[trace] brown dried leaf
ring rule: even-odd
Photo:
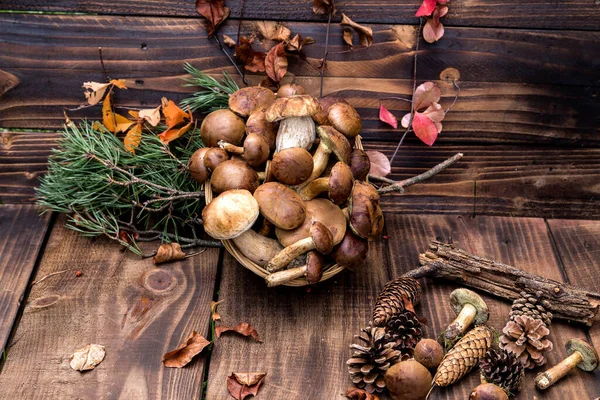
[[[345,43],[352,47],[353,47],[353,33],[352,29],[348,28],[344,28],[343,33],[343,39]]]
[[[265,63],[266,53],[262,52],[257,52],[252,48],[253,38],[248,39],[247,37],[243,36],[240,39],[240,44],[235,46],[235,55],[237,60],[242,63],[247,71],[254,72],[265,72]]]
[[[221,335],[226,332],[232,331],[244,336],[247,337],[251,336],[255,341],[262,342],[256,330],[249,323],[243,322],[233,327],[220,326],[215,328],[215,332],[218,339]]]
[[[365,152],[369,159],[370,163],[370,167],[369,174],[380,177],[384,177],[388,175],[391,171],[391,167],[389,159],[382,153],[378,151],[370,150],[365,151]]]
[[[221,320],[221,318],[219,314],[217,312],[217,308],[220,303],[224,301],[223,300],[218,302],[211,301],[211,305],[210,307],[211,311],[211,315],[212,321],[217,321]]]
[[[313,5],[313,12],[316,14],[330,14],[328,13],[334,14],[335,12],[335,7],[330,0],[314,0]]]
[[[229,47],[234,47],[236,44],[235,40],[234,40],[230,37],[226,35],[223,35],[223,43]]]
[[[173,368],[181,368],[188,364],[194,357],[202,352],[204,348],[211,343],[195,331],[193,331],[185,340],[183,344],[176,349],[165,354],[163,357],[162,361],[165,367]]]
[[[352,387],[346,391],[345,396],[353,400],[379,400],[379,397],[372,393],[369,393],[364,390],[358,388]]]
[[[288,63],[287,58],[285,52],[284,45],[281,43],[272,48],[268,53],[265,60],[265,69],[267,74],[274,82],[279,83],[287,71]]]
[[[171,261],[180,260],[185,259],[185,254],[181,249],[180,245],[177,243],[164,243],[159,246],[156,254],[153,259],[154,264],[159,264]]]
[[[196,9],[202,16],[206,18],[207,22],[207,28],[208,36],[211,37],[215,32],[219,25],[228,17],[230,13],[230,9],[224,6],[224,0],[196,0]]]
[[[280,41],[281,42],[286,41],[290,38],[291,32],[288,28],[274,21],[258,21],[254,23],[258,30],[263,37],[270,40]]]
[[[414,110],[418,110],[429,107],[433,102],[439,102],[441,96],[441,92],[439,87],[435,83],[431,82],[425,82],[417,87],[414,93],[413,98],[413,104]]]
[[[70,358],[70,367],[75,370],[80,371],[92,370],[100,363],[102,362],[105,356],[105,347],[101,345],[95,344],[90,344],[80,349],[76,350]]]
[[[243,400],[249,396],[256,396],[266,374],[261,372],[237,373],[233,372],[227,379],[227,385],[229,392],[234,399],[239,400]]]
[[[352,21],[349,17],[342,13],[342,20],[340,24],[343,26],[348,26],[354,29],[358,33],[360,41],[363,46],[367,47],[371,45],[373,41],[373,33],[371,28],[363,26]]]

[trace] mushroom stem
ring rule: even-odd
[[[446,339],[450,340],[454,340],[460,335],[464,333],[467,329],[473,322],[475,318],[477,311],[476,307],[471,304],[465,304],[457,317],[447,328],[444,334]]]
[[[535,384],[538,389],[543,390],[551,386],[563,377],[570,371],[576,367],[583,360],[583,356],[581,352],[575,351],[568,357],[563,360],[558,364],[546,371],[537,375],[535,379]]]
[[[271,258],[266,267],[269,272],[274,272],[279,270],[289,264],[292,260],[300,255],[305,253],[315,248],[315,243],[312,237],[308,237],[300,240],[278,252],[275,256]]]
[[[285,283],[300,277],[305,276],[307,269],[307,265],[302,266],[285,270],[276,272],[267,276],[265,279],[268,287],[278,286]]]
[[[310,176],[306,181],[299,185],[298,184],[298,189],[305,187],[311,182],[315,180],[320,177],[325,170],[331,153],[331,149],[320,143],[318,147],[313,156],[313,170]]]
[[[240,146],[237,146],[227,142],[221,140],[218,142],[218,146],[223,149],[227,151],[228,153],[244,155],[244,148]]]
[[[232,239],[232,240],[241,253],[246,257],[261,267],[265,267],[272,258],[278,253],[284,249],[279,243],[278,241],[261,235],[253,230],[251,229],[238,236]]]
[[[320,194],[329,190],[329,178],[324,177],[322,178],[318,178],[310,182],[310,183],[299,190],[298,189],[298,193],[304,201],[309,201],[316,197]]]
[[[291,117],[281,120],[276,139],[276,153],[288,148],[300,147],[308,150],[311,148],[316,137],[315,124],[310,116],[304,117]]]

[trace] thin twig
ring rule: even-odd
[[[330,30],[331,20],[334,8],[333,0],[332,0],[330,11],[328,15],[328,19],[327,26],[325,44],[324,53],[321,67],[320,80],[320,93],[319,97],[323,97],[324,74],[327,56],[328,56],[328,46]]]
[[[102,68],[106,81],[107,82],[111,81],[108,75],[107,70],[104,63],[102,53],[102,47],[98,47],[99,53],[99,57]]]
[[[234,67],[235,69],[242,79],[243,83],[248,86],[248,82],[246,80],[245,76],[241,71],[235,61],[224,47],[221,42],[217,34],[216,33],[213,37],[217,43],[219,47],[229,60]]]
[[[167,154],[177,162],[185,171],[189,171],[189,167],[175,156],[170,150],[168,146],[163,146],[162,151]]]
[[[45,280],[53,276],[64,273],[70,271],[68,268],[67,270],[63,270],[51,273],[35,281],[30,284],[30,287],[32,287],[36,284],[40,283]]]
[[[240,45],[240,40],[241,34],[240,36],[241,30],[241,25],[244,12],[245,2],[245,0],[242,0],[241,2],[240,11],[240,15],[238,20],[237,39],[237,44]]]
[[[393,100],[398,100],[407,102],[412,103],[412,100],[410,100],[405,98],[394,96],[390,96],[386,97],[383,97],[378,100],[384,100],[388,99]]]
[[[401,181],[395,183],[385,187],[378,189],[378,193],[383,194],[389,193],[395,191],[402,193],[405,187],[407,187],[423,181],[439,173],[455,163],[463,157],[463,153],[457,153],[457,154],[423,173],[414,177]]]
[[[454,87],[457,89],[457,92],[454,99],[452,103],[449,107],[445,112],[446,115],[451,109],[452,109],[456,102],[460,94],[461,90],[460,86],[457,84],[455,80],[453,82]]]

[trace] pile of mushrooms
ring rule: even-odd
[[[371,165],[363,149],[354,146],[359,141],[362,123],[357,111],[343,99],[328,97],[317,99],[307,95],[300,85],[282,85],[276,94],[264,87],[244,87],[230,96],[228,109],[217,110],[207,115],[200,128],[202,140],[207,147],[196,150],[187,165],[194,180],[209,186],[216,197],[205,208],[202,214],[205,231],[215,239],[231,240],[244,256],[267,271],[266,281],[269,286],[277,286],[298,279],[305,279],[304,284],[313,284],[322,280],[324,271],[336,264],[344,268],[359,268],[366,259],[369,241],[379,236],[383,228],[383,216],[377,190],[365,180]]]

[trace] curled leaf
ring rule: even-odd
[[[274,21],[259,21],[255,22],[255,26],[263,37],[270,40],[281,41],[279,42],[287,41],[290,37],[291,33],[290,29]]]
[[[284,45],[281,43],[272,48],[268,53],[265,59],[265,69],[267,74],[274,82],[279,83],[287,71],[288,63],[285,53]]]
[[[80,371],[92,370],[100,363],[102,362],[105,356],[105,347],[101,345],[95,344],[90,344],[80,349],[76,350],[70,358],[70,367],[75,370]]]
[[[164,243],[159,246],[156,254],[153,258],[154,264],[159,264],[171,261],[181,260],[185,258],[185,253],[181,250],[181,246],[177,243]]]
[[[316,14],[324,14],[326,15],[331,13],[331,14],[335,13],[335,8],[333,2],[330,0],[314,0],[313,5],[313,12]]]
[[[436,6],[437,0],[423,0],[423,1],[421,5],[417,11],[415,15],[417,17],[426,16],[430,16],[433,12]]]
[[[206,18],[207,22],[207,28],[208,36],[211,37],[215,32],[221,23],[223,23],[230,13],[230,9],[224,6],[224,0],[196,0],[195,6],[199,14]]]
[[[387,123],[395,129],[397,129],[398,125],[398,121],[396,117],[382,104],[381,103],[379,113],[379,117],[380,121]]]
[[[439,102],[441,96],[441,92],[439,87],[435,83],[431,82],[425,82],[417,87],[414,93],[413,98],[413,106],[414,110],[418,110],[429,107],[433,102]]]
[[[365,151],[365,152],[369,159],[370,163],[370,167],[369,174],[380,177],[384,177],[388,175],[391,171],[391,167],[389,159],[382,153],[378,151],[370,150]]]
[[[95,105],[101,101],[107,89],[110,85],[110,83],[86,82],[84,82],[82,87],[85,89],[84,94],[90,105]]]
[[[164,96],[162,99],[162,110],[165,117],[165,122],[168,128],[171,128],[182,123],[187,119],[191,119],[191,117],[171,100],[167,100]]]
[[[129,127],[135,123],[134,121],[130,121],[125,117],[119,114],[113,112],[111,103],[112,99],[112,95],[109,91],[104,100],[102,109],[103,121],[103,125],[112,133],[125,132]]]
[[[162,361],[165,367],[174,368],[181,368],[188,364],[194,357],[202,352],[202,351],[211,343],[195,331],[193,331],[185,340],[183,344],[176,349],[163,355]]]
[[[444,33],[444,27],[440,21],[440,18],[447,14],[448,10],[448,6],[437,6],[433,13],[433,17],[428,18],[423,29],[423,34],[424,40],[429,43],[433,43],[437,41],[443,37]]]
[[[438,131],[434,123],[428,116],[418,112],[415,112],[412,123],[413,130],[418,138],[423,142],[429,146],[433,145],[438,135]]]
[[[348,28],[344,28],[343,33],[343,39],[345,43],[352,47],[353,47],[353,33],[352,29]]]
[[[160,121],[161,116],[160,115],[160,107],[161,109],[160,105],[159,107],[152,109],[146,109],[140,110],[138,114],[138,118],[142,119],[149,123],[151,126],[156,127]]]
[[[163,144],[167,145],[172,141],[182,136],[190,130],[193,126],[193,122],[189,122],[189,123],[180,128],[174,128],[168,129],[160,134],[158,136]]]
[[[124,145],[125,149],[131,153],[135,154],[135,149],[138,147],[142,137],[142,123],[138,122],[135,126],[128,131],[124,139]]]
[[[265,72],[265,63],[266,53],[256,51],[252,48],[253,38],[248,39],[247,37],[243,36],[240,39],[240,44],[235,46],[235,55],[237,60],[242,63],[247,71],[254,72]]]
[[[224,300],[216,302],[215,301],[211,301],[210,310],[211,308],[211,317],[212,321],[217,321],[221,320],[221,318],[219,314],[217,313],[217,309],[218,305]]]
[[[371,28],[358,24],[350,19],[349,17],[342,13],[342,21],[339,23],[343,26],[348,26],[354,29],[358,33],[360,41],[363,46],[367,47],[371,45],[373,41],[373,32]]]
[[[221,326],[215,328],[215,332],[218,339],[223,333],[231,331],[235,332],[246,337],[251,337],[258,342],[262,342],[256,330],[248,323],[243,322],[233,327],[229,327]]]
[[[356,400],[379,400],[379,397],[372,393],[369,393],[362,389],[352,387],[347,390],[345,394],[349,399]]]
[[[227,384],[228,390],[232,397],[237,400],[243,400],[249,396],[256,396],[266,374],[267,373],[257,372],[240,373],[232,372],[232,374],[227,377]]]

